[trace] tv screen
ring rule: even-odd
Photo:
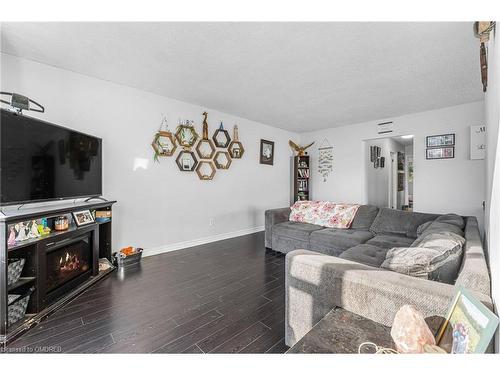
[[[0,204],[4,205],[46,200],[51,200],[89,196],[98,196],[102,194],[102,144],[101,139],[23,115],[15,114],[2,108],[0,124],[1,149],[0,158],[0,183],[1,197]]]

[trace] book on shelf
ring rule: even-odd
[[[298,177],[303,178],[309,178],[309,169],[298,169]]]

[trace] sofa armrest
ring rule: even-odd
[[[290,207],[283,207],[285,208],[271,209],[265,211],[265,248],[272,248],[272,226],[278,223],[288,221],[289,219],[290,211],[291,211]]]
[[[451,303],[456,290],[455,286],[417,278],[339,258],[305,250],[295,250],[286,255],[286,277],[285,281],[286,293],[286,330],[285,335],[286,344],[291,346],[299,340],[320,320],[333,308],[337,306],[387,326],[391,326],[395,315],[401,306],[408,304],[415,306],[425,317],[434,316],[445,316]],[[491,308],[491,300],[487,295],[475,295]]]

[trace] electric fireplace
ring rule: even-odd
[[[87,273],[90,277],[92,266],[91,236],[89,232],[86,235],[72,239],[68,242],[47,249],[46,260],[46,292],[50,293],[81,276]]]

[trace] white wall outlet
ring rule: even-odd
[[[213,217],[209,219],[209,226],[214,226],[215,224],[215,217],[214,219]]]

